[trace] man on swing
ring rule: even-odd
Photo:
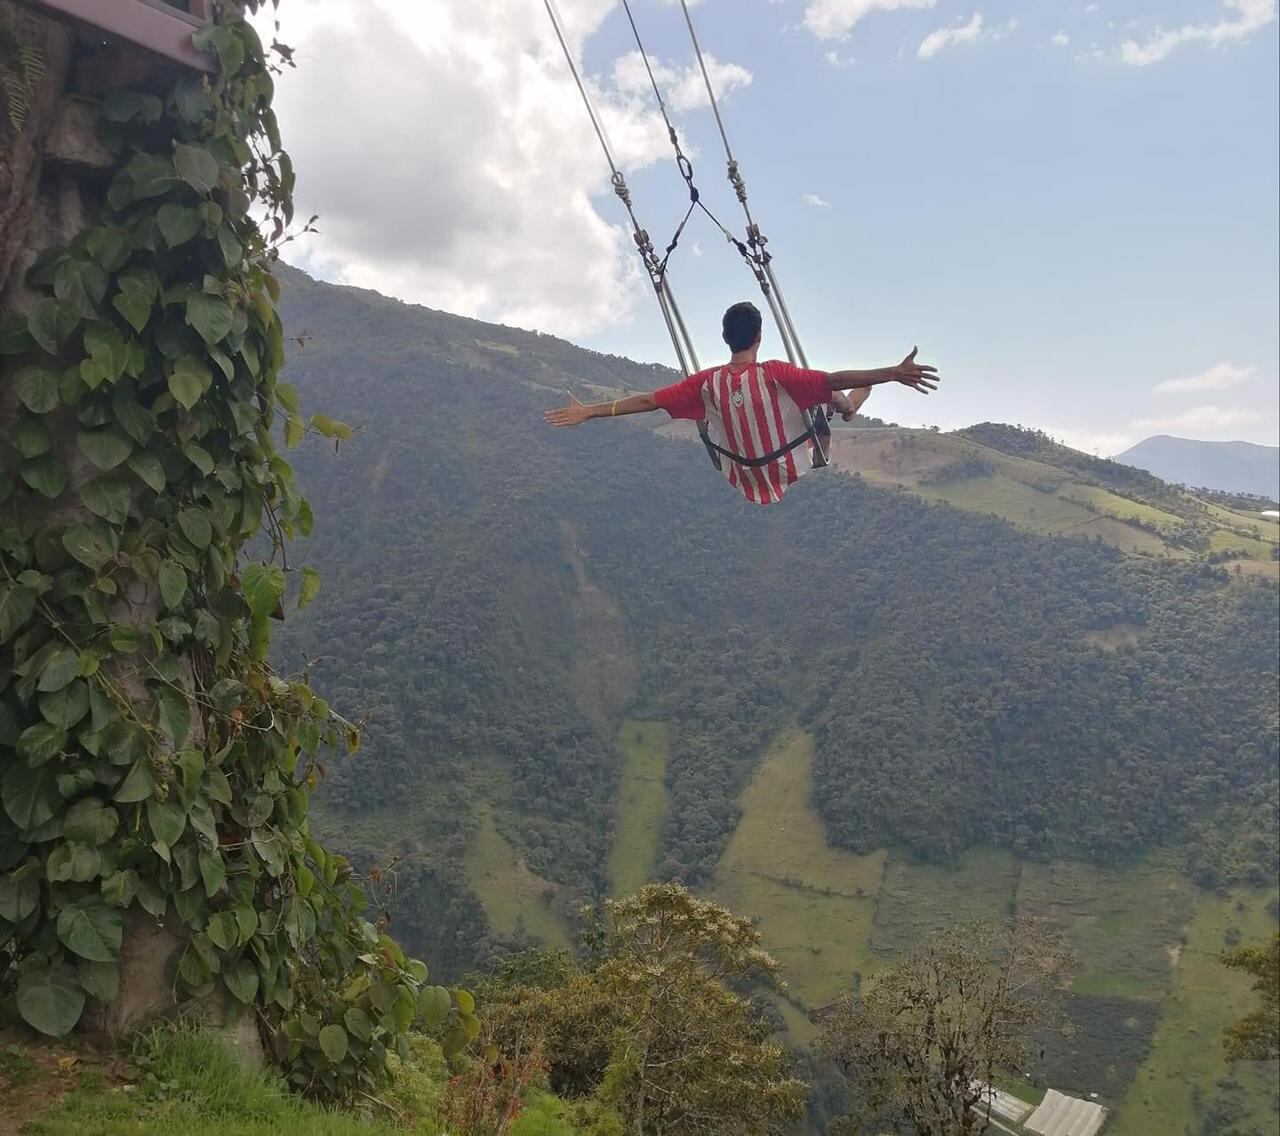
[[[569,406],[547,411],[543,418],[552,426],[573,426],[593,418],[618,416],[665,409],[672,418],[698,421],[712,450],[726,459],[720,464],[731,485],[740,488],[749,502],[775,504],[811,463],[796,459],[796,450],[813,439],[803,412],[812,408],[821,416],[827,403],[833,402],[848,422],[878,385],[897,381],[925,395],[936,388],[939,378],[935,367],[915,363],[916,348],[900,364],[875,370],[809,371],[778,360],[757,362],[763,321],[755,305],[745,302],[732,305],[722,318],[723,338],[733,355],[726,365],[704,370],[657,391],[587,406],[573,397]]]

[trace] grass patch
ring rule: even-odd
[[[511,345],[489,340],[483,340],[477,339],[473,342],[479,347],[485,350],[497,352],[512,357],[518,357],[520,353],[518,348]]]
[[[1137,520],[1152,524],[1164,526],[1174,530],[1180,529],[1185,522],[1181,516],[1136,500],[1121,496],[1102,487],[1073,481],[1064,486],[1062,492],[1071,498],[1087,503],[1104,514],[1122,520]]]
[[[1066,861],[1024,865],[1017,893],[1018,914],[1047,918],[1060,925],[1080,958],[1071,989],[1075,995],[1110,996],[1159,1001],[1168,991],[1196,891],[1167,857],[1154,856],[1122,870]]]
[[[614,837],[608,864],[608,877],[613,896],[631,895],[654,878],[660,838],[667,808],[665,776],[670,747],[670,729],[666,722],[627,719],[623,722],[617,741],[623,760],[618,788]]]
[[[424,1037],[413,1038],[410,1062],[391,1061],[395,1077],[379,1096],[365,1095],[356,1111],[331,1110],[291,1094],[280,1077],[244,1067],[224,1041],[194,1029],[156,1030],[138,1038],[132,1063],[86,1053],[70,1073],[52,1066],[45,1096],[21,1113],[7,1111],[0,1096],[0,1132],[36,1136],[449,1136],[443,1105],[450,1072],[436,1043]],[[588,1131],[598,1136],[622,1136],[621,1123],[592,1102],[567,1102],[532,1088],[525,1095],[525,1108],[511,1129],[511,1136],[577,1136]]]
[[[775,997],[774,1001],[785,1024],[785,1032],[792,1043],[798,1046],[807,1045],[817,1040],[820,1032],[820,1027],[811,1022],[807,1014],[790,1000],[784,997]]]
[[[109,1084],[99,1070],[91,1068],[80,1074],[79,1084],[48,1111],[30,1121],[20,1130],[24,1136],[278,1136],[388,1136],[413,1132],[436,1136],[438,1125],[394,1126],[378,1118],[330,1111],[290,1095],[279,1079],[243,1068],[225,1044],[197,1031],[184,1030],[173,1033],[158,1033],[140,1049],[141,1080],[134,1084]]]
[[[555,886],[529,869],[497,827],[491,805],[484,803],[477,808],[476,827],[469,840],[464,862],[468,883],[480,898],[490,925],[501,935],[511,937],[526,934],[545,946],[569,950],[571,938],[553,906],[557,893]]]
[[[1032,1075],[1037,1083],[1084,1098],[1095,1092],[1109,1107],[1122,1097],[1149,1052],[1160,1008],[1153,1002],[1114,996],[1079,994],[1073,991],[1064,1001],[1065,1027],[1040,1031],[1034,1039],[1035,1062]]]
[[[1199,1130],[1207,1113],[1227,1093],[1239,1109],[1239,1131],[1275,1132],[1279,1122],[1274,1103],[1280,1090],[1280,1072],[1275,1063],[1243,1063],[1231,1069],[1223,1057],[1222,1032],[1228,1024],[1254,1007],[1249,978],[1227,970],[1219,961],[1229,929],[1235,928],[1245,942],[1261,942],[1275,932],[1276,922],[1266,909],[1275,892],[1242,892],[1229,897],[1203,893],[1197,897],[1186,940],[1175,968],[1172,990],[1163,1005],[1151,1052],[1129,1088],[1108,1130],[1109,1136],[1137,1136]]]
[[[997,1088],[1014,1096],[1032,1106],[1037,1106],[1043,1101],[1049,1087],[1033,1076],[1013,1074],[997,1071],[992,1078],[992,1084]]]
[[[1229,509],[1212,502],[1202,501],[1210,519],[1229,528],[1248,531],[1260,540],[1268,544],[1274,544],[1280,541],[1280,523],[1273,519],[1262,517],[1258,514]]]
[[[756,917],[767,949],[778,957],[793,997],[810,1008],[825,1005],[853,988],[855,973],[865,976],[881,965],[867,947],[885,862],[883,851],[861,857],[829,845],[820,819],[812,806],[812,738],[795,730],[782,736],[755,774],[740,800],[744,814],[723,856],[713,884],[714,897],[739,912]],[[804,1015],[782,1009],[788,1023]]]
[[[1212,551],[1240,551],[1252,558],[1242,570],[1249,572],[1256,561],[1270,569],[1270,556],[1280,531],[1271,521],[1185,496],[1186,515],[1138,501],[1099,485],[1080,480],[1056,465],[1006,453],[963,437],[909,429],[837,430],[834,446],[834,465],[842,471],[859,473],[873,485],[902,488],[928,500],[945,502],[966,511],[994,514],[1019,527],[1039,534],[1101,540],[1125,552],[1184,559],[1188,552],[1137,525],[1153,525],[1173,535],[1204,505],[1202,517],[1220,528],[1211,535]],[[960,467],[977,457],[988,472],[941,481],[935,479],[950,466]]]
[[[1241,560],[1226,566],[1230,571],[1238,570],[1245,575],[1254,576],[1275,581],[1280,581],[1280,562],[1275,561],[1263,562],[1248,560]]]
[[[329,846],[342,849],[361,848],[386,852],[399,841],[408,838],[429,838],[439,826],[430,819],[422,805],[413,803],[356,810],[335,809],[322,799],[314,804],[311,816],[311,826],[317,839]]]
[[[964,854],[952,867],[923,863],[895,856],[889,861],[877,908],[870,946],[881,955],[901,955],[918,945],[927,935],[970,920],[1003,923],[1013,914],[1021,865],[1010,852],[975,847]]]
[[[1274,543],[1225,529],[1218,529],[1213,532],[1210,541],[1211,552],[1238,551],[1253,559],[1265,562],[1270,562]]]
[[[1093,517],[1087,510],[1053,493],[1048,493],[1002,474],[994,474],[963,479],[936,486],[921,486],[914,491],[928,498],[947,502],[959,508],[974,512],[997,514],[1015,525],[1043,534],[1064,533],[1088,523]]]
[[[1093,518],[1087,522],[1061,534],[1084,539],[1100,538],[1106,543],[1123,551],[1159,557],[1164,556],[1181,559],[1188,555],[1185,551],[1167,545],[1155,535],[1115,518],[1103,516]]]
[[[1108,628],[1087,632],[1083,638],[1089,645],[1099,647],[1105,650],[1117,650],[1138,645],[1141,635],[1141,629],[1134,624],[1120,623]]]

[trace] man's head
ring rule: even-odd
[[[722,322],[723,339],[732,351],[736,352],[745,350],[758,344],[761,336],[762,322],[761,314],[754,304],[747,302],[733,304],[725,313]]]

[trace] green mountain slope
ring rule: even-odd
[[[303,446],[296,463],[316,511],[315,535],[292,554],[324,572],[324,592],[279,638],[284,662],[310,667],[335,706],[367,723],[361,754],[330,769],[316,824],[361,862],[393,862],[394,928],[442,974],[456,975],[515,943],[571,943],[577,904],[652,876],[689,881],[758,919],[793,983],[780,1014],[797,1040],[813,1034],[807,1013],[878,970],[932,927],[979,914],[1046,913],[1072,935],[1083,964],[1069,1009],[1079,1042],[1046,1047],[1043,1077],[1119,1104],[1168,1081],[1196,1088],[1199,1109],[1219,1108],[1227,1069],[1177,1040],[1181,1029],[1213,1030],[1236,988],[1182,948],[1229,932],[1204,885],[1231,893],[1250,929],[1274,920],[1278,618],[1272,554],[1275,526],[1014,428],[988,425],[954,434],[886,429],[837,430],[836,469],[804,480],[778,509],[750,508],[720,482],[697,445],[656,417],[552,432],[539,419],[567,385],[583,394],[659,386],[670,372],[576,349],[558,339],[470,321],[288,274],[284,316],[302,341],[289,374],[310,407],[358,426],[351,444]],[[1270,1086],[1260,1081],[1234,1089],[1252,1118],[1270,1118]]]
[[[1168,484],[1142,470],[1072,450],[1035,431],[1000,424],[986,423],[950,434],[892,428],[836,430],[835,466],[858,474],[877,485],[899,489],[974,512],[995,514],[1030,532],[1102,541],[1126,552],[1180,558],[1198,556],[1239,566],[1243,572],[1276,578],[1280,525],[1256,511],[1229,507]]]
[[[1190,833],[1214,809],[1268,802],[1275,786],[1275,731],[1266,678],[1276,667],[1275,591],[1239,581],[1200,558],[1127,558],[1101,541],[1059,540],[833,474],[806,479],[789,509],[749,509],[720,484],[696,448],[625,423],[555,432],[540,425],[540,390],[598,377],[634,389],[654,383],[655,370],[579,351],[548,337],[496,328],[294,278],[285,303],[291,327],[309,335],[290,372],[311,402],[363,429],[336,459],[321,449],[302,453],[300,467],[317,505],[317,535],[305,553],[326,572],[326,595],[287,636],[289,650],[330,656],[318,665],[337,702],[369,718],[369,754],[334,774],[327,798],[335,811],[422,810],[418,788],[447,768],[443,797],[482,796],[533,872],[583,891],[601,882],[612,824],[609,807],[617,762],[611,729],[631,702],[674,724],[669,817],[658,870],[698,881],[713,872],[737,817],[733,799],[779,726],[800,712],[816,729],[815,784],[832,837],[857,849],[892,843],[942,857],[983,841],[1027,852],[1115,858]],[[432,836],[454,830],[460,805],[453,800],[436,815],[418,818]]]
[[[319,817],[327,838],[366,862],[394,857],[395,929],[442,973],[455,975],[517,941],[567,942],[578,905],[654,873],[699,885],[755,916],[795,977],[783,1017],[802,1037],[808,1011],[893,957],[932,925],[979,912],[1048,911],[1079,935],[1087,961],[1073,1015],[1090,1043],[1054,1056],[1058,1086],[1093,1076],[1087,1063],[1117,1047],[1126,1054],[1107,1091],[1114,1103],[1134,1076],[1154,1085],[1177,1064],[1147,1070],[1179,972],[1167,960],[1201,910],[1193,882],[1234,890],[1250,911],[1266,912],[1276,871],[1277,740],[1274,695],[1280,637],[1274,583],[1249,574],[1271,570],[1274,529],[1149,479],[1138,481],[1023,431],[991,426],[955,434],[865,428],[838,433],[836,470],[805,479],[779,508],[751,508],[720,483],[699,447],[657,419],[546,430],[540,412],[564,391],[652,389],[669,373],[580,350],[553,338],[464,320],[289,274],[283,306],[291,332],[304,340],[289,369],[309,406],[359,426],[340,454],[308,442],[296,463],[316,509],[315,535],[292,555],[323,570],[324,592],[281,636],[282,660],[310,667],[333,704],[367,722],[361,755],[330,770]],[[1133,907],[1157,879],[1192,900]],[[1224,540],[1255,558],[1220,563]],[[1219,1069],[1198,1073],[1211,1096]]]

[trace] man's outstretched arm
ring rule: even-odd
[[[940,380],[936,367],[916,363],[917,347],[899,365],[869,370],[845,370],[828,373],[828,385],[830,390],[843,390],[863,388],[894,382],[906,385],[925,395],[936,388]]]
[[[630,396],[608,402],[593,404],[583,404],[569,392],[570,404],[564,407],[549,410],[544,413],[544,419],[549,425],[559,427],[576,425],[593,418],[612,417],[648,412],[659,408],[652,394],[645,394]]]

